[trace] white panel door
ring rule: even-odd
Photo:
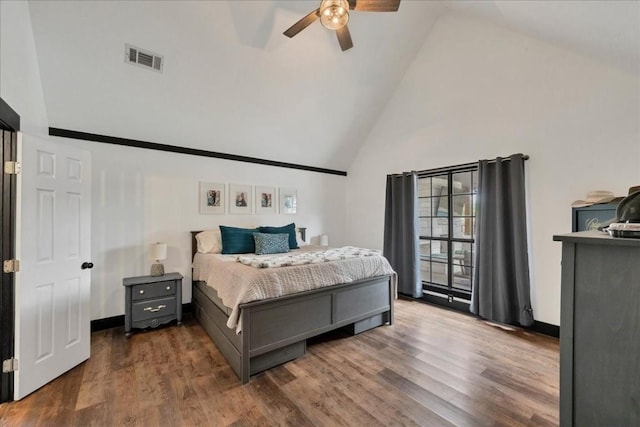
[[[90,268],[82,263],[90,262],[90,188],[91,166],[89,152],[63,144],[23,134],[19,150],[22,161],[22,171],[18,183],[18,257],[21,262],[20,272],[16,276],[16,356],[19,366],[14,377],[14,399],[20,399],[87,359],[90,353]]]

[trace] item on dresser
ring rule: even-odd
[[[602,229],[616,220],[616,213],[617,203],[604,203],[585,207],[572,207],[572,231],[575,232],[581,231]]]
[[[613,237],[630,238],[640,238],[640,223],[614,223],[609,225],[607,229],[608,233]]]
[[[629,195],[622,200],[617,207],[616,214],[617,222],[610,224],[607,230],[612,237],[631,238],[640,238],[640,186],[636,186],[629,189]]]
[[[602,190],[597,190],[593,191],[588,191],[586,199],[582,200],[578,200],[574,201],[571,205],[573,207],[584,207],[591,206],[597,204],[616,202],[616,197],[614,193],[610,191]]]
[[[177,325],[181,324],[182,316],[182,275],[178,273],[169,273],[159,276],[142,276],[123,278],[123,284],[125,291],[125,334],[129,338],[132,328],[146,329],[150,327],[154,328],[177,319]]]

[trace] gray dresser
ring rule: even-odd
[[[554,240],[562,242],[561,326],[560,331],[560,423],[561,427],[616,426],[640,426],[640,240],[613,238],[599,231],[585,231],[563,235],[554,236]]]
[[[125,336],[130,336],[132,328],[143,328],[156,327],[174,320],[180,325],[182,318],[182,280],[183,276],[178,273],[170,273],[160,276],[143,276],[124,278],[123,283],[125,290]]]

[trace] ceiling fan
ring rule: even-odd
[[[283,33],[287,37],[292,38],[319,18],[321,23],[325,28],[336,31],[337,37],[342,51],[350,49],[353,45],[350,33],[347,24],[349,20],[349,9],[356,11],[385,12],[393,12],[398,11],[400,0],[322,0],[319,8],[311,12],[294,24]]]

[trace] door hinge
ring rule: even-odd
[[[9,373],[14,372],[18,370],[18,360],[14,358],[9,359],[3,360],[2,365],[2,372],[5,373]]]
[[[20,261],[16,259],[13,259],[9,260],[4,260],[3,263],[3,272],[6,273],[14,273],[19,272],[20,268]]]
[[[19,162],[15,161],[6,161],[4,166],[4,170],[5,174],[18,175],[21,171],[21,165]]]

